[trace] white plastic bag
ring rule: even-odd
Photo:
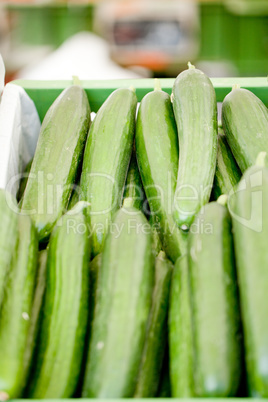
[[[16,196],[19,187],[21,175],[27,163],[30,161],[34,154],[40,130],[40,120],[35,106],[33,102],[27,94],[24,89],[17,85],[11,84],[7,84],[4,88],[0,105],[0,188],[4,188]]]

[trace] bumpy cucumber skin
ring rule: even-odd
[[[230,149],[225,136],[219,128],[217,159],[215,175],[213,189],[213,195],[216,200],[220,195],[224,194],[228,194],[234,190],[241,177],[241,172],[236,162]]]
[[[37,267],[38,245],[37,234],[33,225],[29,217],[20,215],[18,218],[18,226],[19,236],[15,252],[12,259],[9,275],[6,287],[8,290],[5,294],[0,314],[0,354],[1,358],[0,371],[0,393],[4,392],[11,398],[21,397],[23,389],[26,383],[29,366],[29,357],[31,353],[33,345],[28,343],[28,339],[31,325],[31,313],[35,287]]]
[[[48,251],[47,272],[47,284],[43,312],[36,365],[33,370],[34,375],[30,385],[28,397],[40,399],[47,398],[67,398],[72,396],[78,383],[82,359],[87,325],[88,313],[89,281],[89,265],[91,246],[84,211],[70,214],[73,210],[61,218],[53,230]]]
[[[174,268],[171,285],[169,320],[170,371],[171,387],[171,396],[177,398],[187,398],[194,397],[193,366],[193,338],[192,321],[189,278],[189,272],[188,255],[186,254],[177,260]]]
[[[145,196],[141,179],[139,171],[137,164],[136,157],[135,153],[133,152],[130,163],[126,181],[124,191],[124,199],[127,198],[132,198],[134,202],[133,206],[139,210],[143,211],[145,200]]]
[[[197,216],[195,222],[200,230],[190,233],[189,239],[189,257],[193,330],[194,360],[194,373],[195,395],[199,397],[220,397],[235,396],[239,387],[241,376],[241,349],[240,312],[235,271],[231,219],[226,207],[216,202],[212,202],[204,207],[204,211]]]
[[[250,396],[268,398],[268,332],[267,313],[268,309],[267,298],[268,273],[267,268],[268,260],[267,249],[268,227],[268,215],[267,211],[268,199],[268,172],[267,168],[254,167],[248,169],[242,178],[232,204],[233,217],[234,237],[241,305],[242,320],[244,333],[247,377]]]
[[[144,188],[150,208],[153,222],[158,231],[162,243],[163,249],[174,263],[180,254],[186,251],[186,243],[183,235],[177,227],[172,215],[172,209],[177,177],[179,152],[176,125],[169,95],[162,91],[156,90],[149,93],[142,99],[138,113],[136,127],[136,150],[137,160]]]
[[[164,252],[160,251],[155,262],[155,284],[153,293],[152,304],[143,352],[136,386],[135,397],[140,398],[152,397],[156,396],[159,385],[165,350],[166,349],[162,346],[166,344],[167,337],[166,322],[169,304],[169,298],[170,282],[173,266],[166,256]]]
[[[229,145],[238,165],[243,173],[247,168],[255,164],[258,153],[262,151],[268,152],[268,110],[258,97],[248,90],[242,88],[238,88],[232,90],[225,98],[222,105],[222,122],[224,131]]]
[[[191,68],[179,74],[174,83],[172,91],[173,95],[173,105],[174,113],[177,125],[180,150],[177,183],[174,204],[174,210],[173,217],[180,228],[189,228],[200,208],[208,202],[212,189],[216,165],[217,147],[217,107],[215,90],[210,80],[204,73],[195,68]]]
[[[66,211],[71,193],[82,158],[90,122],[90,109],[87,97],[85,91],[80,87],[74,85],[64,90],[51,106],[46,115],[43,121],[37,146],[30,173],[24,193],[21,206],[22,211],[29,214],[33,220],[37,229],[40,241],[46,241],[50,234],[58,218]]]
[[[10,263],[16,247],[18,235],[18,216],[15,211],[17,207],[17,203],[14,197],[9,194],[4,190],[0,188],[0,219],[1,223],[0,228],[0,238],[3,240],[0,244],[0,309],[2,303],[7,275],[10,268]]]
[[[130,161],[133,144],[137,98],[135,92],[130,89],[117,89],[108,97],[99,110],[92,124],[85,149],[81,179],[81,190],[80,199],[90,202],[89,214],[88,219],[90,224],[93,252],[94,256],[102,251],[105,239],[113,214],[120,208],[122,200],[125,182]]]
[[[124,208],[115,213],[112,226],[123,229],[119,236],[111,232],[107,236],[102,257],[102,264],[97,286],[97,297],[87,366],[82,395],[83,397],[106,398],[133,397],[146,334],[146,329],[151,306],[154,281],[154,267],[151,249],[152,245],[151,229],[149,224],[141,212],[132,207]]]

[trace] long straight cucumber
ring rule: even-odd
[[[242,177],[236,193],[230,206],[232,213],[234,232],[234,238],[241,304],[243,328],[244,332],[247,378],[250,396],[268,398],[268,323],[267,318],[268,304],[267,300],[268,274],[267,268],[268,264],[267,244],[268,232],[268,169],[266,168],[253,166],[246,171]]]
[[[216,165],[217,145],[217,107],[215,90],[209,78],[202,72],[189,64],[189,69],[179,74],[174,83],[172,91],[173,97],[173,107],[177,125],[180,150],[177,183],[174,201],[174,218],[180,228],[186,230],[189,228],[200,208],[209,201],[210,194],[212,189]]]
[[[29,217],[25,216],[19,215],[18,220],[18,225],[19,237],[15,252],[12,259],[4,298],[0,313],[0,357],[1,361],[0,368],[0,401],[1,395],[5,394],[10,398],[17,398],[22,396],[22,392],[26,384],[29,367],[29,360],[33,345],[28,343],[32,319],[31,315],[36,281],[37,267],[38,245],[37,234],[33,225]]]
[[[100,273],[98,277],[97,294],[88,360],[82,395],[83,397],[106,398],[133,397],[144,345],[147,324],[151,306],[154,281],[154,268],[151,248],[152,240],[150,226],[142,212],[128,205],[130,199],[126,199],[122,208],[114,215],[113,224],[105,242]],[[113,228],[121,229],[120,234],[111,229]]]
[[[4,190],[0,188],[0,223],[1,221],[0,230],[0,293],[0,309],[2,303],[7,276],[9,271],[12,258],[15,251],[16,246],[18,237],[18,216],[16,212],[17,204],[15,198],[14,198]]]
[[[78,203],[75,208],[64,215],[54,228],[50,239],[47,266],[47,284],[36,363],[33,370],[34,374],[30,385],[28,397],[40,399],[47,398],[67,398],[72,396],[76,388],[80,372],[87,325],[89,288],[89,265],[91,246],[90,248],[89,234],[86,223],[84,203]]]
[[[241,177],[241,172],[235,160],[228,144],[225,136],[219,128],[218,142],[217,159],[215,175],[213,189],[213,194],[216,200],[221,194],[229,194],[235,187],[239,181]]]
[[[139,371],[135,393],[135,397],[140,398],[152,397],[156,396],[160,381],[164,357],[165,350],[164,346],[167,340],[167,318],[169,303],[169,299],[170,281],[173,267],[171,263],[167,258],[164,252],[160,251],[155,262],[155,284],[153,294],[152,304],[144,348]]]
[[[268,110],[261,100],[249,90],[241,88],[235,86],[233,89],[225,98],[222,105],[222,122],[224,131],[228,142],[232,152],[242,172],[242,173],[249,167],[254,165],[259,152],[263,151],[268,152]]]
[[[189,272],[188,255],[186,254],[177,260],[174,268],[171,285],[169,317],[169,343],[170,349],[169,351],[170,359],[171,396],[177,398],[189,398],[194,396],[193,367],[193,338],[192,321],[189,279]]]
[[[40,241],[47,240],[58,218],[64,213],[67,208],[73,185],[82,159],[84,147],[88,132],[90,121],[90,108],[86,94],[82,87],[73,85],[63,91],[50,107],[43,121],[32,165],[22,200],[21,208],[24,213],[28,213],[33,220],[37,229]]]
[[[240,385],[241,373],[241,351],[240,314],[234,260],[231,219],[226,207],[218,202],[213,202],[206,205],[203,212],[195,218],[196,229],[190,233],[189,242],[189,255],[193,329],[194,361],[194,377],[195,395],[199,397],[220,397],[235,396]]]
[[[186,249],[183,235],[177,227],[172,215],[172,207],[175,193],[179,154],[177,132],[170,97],[166,92],[156,89],[149,93],[142,99],[138,113],[136,127],[136,152],[138,164],[144,188],[151,212],[151,218],[155,227],[158,231],[162,243],[163,249],[171,260],[175,262],[179,255]]]
[[[134,90],[128,89],[116,89],[105,101],[97,113],[91,127],[86,146],[83,163],[81,179],[81,190],[80,199],[88,201],[90,204],[88,220],[90,224],[93,252],[94,256],[101,252],[103,247],[104,241],[114,212],[119,209],[122,202],[123,192],[132,150],[134,133],[135,117],[137,102],[137,98]]]

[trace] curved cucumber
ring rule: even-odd
[[[158,231],[163,248],[169,258],[174,262],[177,258],[185,249],[185,242],[182,234],[177,227],[172,215],[172,206],[175,192],[178,164],[178,143],[176,125],[169,95],[163,91],[158,90],[149,93],[142,99],[138,113],[136,127],[136,150],[137,160],[145,192],[149,204],[153,222]]]
[[[18,216],[16,212],[17,204],[15,198],[4,190],[0,188],[0,223],[1,221],[0,230],[0,239],[3,239],[0,243],[0,309],[2,304],[7,276],[9,271],[12,258],[15,251],[16,246],[18,237]]]
[[[228,142],[232,152],[242,172],[254,164],[259,152],[263,151],[268,152],[268,110],[258,97],[248,90],[235,87],[225,98],[222,105],[222,118],[223,128]]]
[[[134,201],[133,206],[139,210],[143,211],[144,204],[145,200],[145,196],[141,179],[139,171],[137,164],[136,157],[135,153],[133,152],[130,163],[126,181],[124,191],[124,199],[127,198],[132,198]]]
[[[174,83],[172,91],[173,95],[173,107],[177,125],[180,150],[177,183],[174,201],[174,211],[173,216],[179,227],[184,230],[188,230],[196,214],[204,204],[208,203],[213,184],[216,164],[217,146],[217,107],[215,90],[209,78],[201,71],[191,66],[189,69],[179,74]]]
[[[231,207],[234,231],[234,238],[240,295],[243,327],[244,332],[247,378],[249,388],[250,396],[268,398],[268,330],[267,313],[268,309],[267,296],[268,273],[267,269],[268,259],[267,249],[268,227],[268,213],[267,209],[268,201],[268,169],[254,166],[246,171],[240,182]]]
[[[129,89],[116,89],[105,101],[97,113],[91,127],[86,146],[83,163],[81,179],[81,190],[80,199],[88,201],[90,205],[88,218],[90,223],[93,253],[94,256],[101,252],[103,247],[105,238],[114,212],[119,209],[122,201],[125,182],[132,151],[137,100],[135,92]]]
[[[152,239],[150,231],[150,226],[143,214],[135,208],[127,206],[124,201],[124,207],[115,214],[113,221],[113,227],[121,228],[120,234],[111,231],[106,238],[102,259],[102,263],[97,286],[97,297],[85,379],[83,387],[82,397],[106,398],[133,397],[145,340],[147,324],[151,306],[154,281],[154,269],[151,249],[152,245]]]
[[[204,206],[203,214],[199,213],[195,221],[197,230],[191,232],[189,238],[189,256],[193,327],[195,395],[199,397],[220,397],[235,396],[240,385],[241,373],[241,342],[239,305],[234,262],[233,243],[231,227],[231,219],[226,207],[215,201]]]
[[[27,183],[22,200],[21,208],[24,213],[28,213],[33,220],[37,229],[40,241],[47,240],[58,218],[66,211],[71,193],[83,154],[84,147],[88,132],[90,121],[90,109],[87,97],[85,91],[79,86],[73,85],[62,92],[49,109],[42,124],[36,150]]]
[[[18,220],[18,227],[19,237],[15,252],[12,259],[8,280],[6,286],[7,291],[4,298],[0,314],[0,354],[1,358],[0,371],[0,395],[4,393],[10,398],[17,398],[22,396],[22,392],[25,386],[29,367],[29,358],[31,355],[33,345],[28,343],[32,319],[31,315],[36,281],[38,248],[37,234],[29,217],[19,215]]]
[[[82,362],[88,314],[88,301],[90,248],[89,235],[84,214],[83,203],[78,203],[75,208],[64,215],[54,228],[50,241],[47,265],[47,283],[36,365],[33,371],[34,375],[30,386],[29,397],[34,398],[67,398],[72,396],[77,386]]]
[[[188,255],[186,254],[178,259],[175,264],[171,284],[169,319],[169,343],[171,391],[172,397],[179,398],[187,398],[194,397],[193,366],[193,341],[192,318],[190,300],[189,271]]]
[[[164,252],[160,251],[155,262],[155,284],[153,293],[152,304],[144,347],[136,386],[135,397],[140,398],[153,397],[156,395],[160,382],[165,350],[163,346],[166,342],[167,336],[166,323],[167,325],[167,317],[169,302],[170,281],[173,267],[171,263],[166,257]]]
[[[239,181],[241,177],[241,172],[233,156],[226,139],[225,135],[219,131],[218,140],[218,144],[217,159],[215,175],[213,189],[213,194],[216,200],[221,194],[229,194],[231,190],[233,190]]]

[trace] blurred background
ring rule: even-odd
[[[0,50],[6,66],[6,82],[18,78],[41,79],[71,79],[71,75],[78,75],[80,79],[106,79],[148,77],[173,77],[186,68],[188,60],[212,77],[237,76],[267,76],[268,70],[268,0],[119,0],[115,1],[85,0],[0,0]]]

